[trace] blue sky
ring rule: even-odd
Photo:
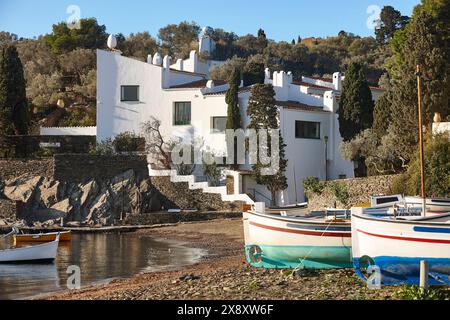
[[[96,17],[100,24],[105,24],[109,33],[123,33],[127,35],[132,32],[147,31],[156,36],[159,28],[170,23],[177,23],[184,20],[195,21],[202,26],[208,25],[215,28],[221,28],[242,35],[250,33],[255,34],[260,27],[264,29],[270,39],[291,41],[299,35],[303,38],[313,36],[326,36],[335,35],[341,30],[364,36],[373,35],[373,31],[366,25],[375,11],[366,12],[376,6],[391,5],[406,15],[411,15],[413,9],[421,0],[321,0],[317,1],[307,0],[227,0],[223,1],[205,0],[178,0],[160,1],[126,0],[0,0],[0,31],[7,31],[15,33],[22,37],[32,37],[51,32],[52,24],[61,21],[65,21],[72,15],[66,11],[70,5],[79,6],[82,18]]]

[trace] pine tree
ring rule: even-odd
[[[15,46],[11,45],[7,45],[0,51],[0,134],[5,135],[18,134],[22,135],[28,133],[29,118],[26,94],[26,86],[22,64]]]
[[[249,86],[255,84],[263,84],[265,79],[264,68],[265,70],[264,64],[253,61],[250,61],[245,68],[243,75],[244,86]]]
[[[248,128],[253,129],[257,131],[262,130],[279,129],[278,111],[276,106],[275,93],[272,85],[260,84],[256,84],[252,89],[251,95],[247,109],[247,113],[251,120]],[[279,151],[279,169],[275,175],[263,175],[262,170],[266,167],[261,164],[259,154],[257,164],[253,165],[253,176],[258,184],[266,186],[271,193],[272,197],[272,205],[277,205],[277,193],[288,188],[287,178],[285,174],[288,162],[285,158],[285,146],[283,139],[280,134]],[[268,154],[272,154],[272,149],[270,143],[272,137],[268,137]]]
[[[401,58],[396,61],[397,65],[392,69],[396,78],[392,90],[392,122],[389,129],[395,138],[395,151],[399,158],[406,164],[411,160],[418,143],[418,112],[416,70],[416,65],[420,65],[422,70],[422,91],[424,124],[430,128],[433,120],[434,113],[439,111],[444,119],[450,114],[450,67],[448,45],[444,40],[446,30],[439,27],[441,21],[426,10],[416,10],[417,14],[414,15],[411,23],[408,27],[401,50]],[[447,37],[449,33],[447,28]]]
[[[364,130],[372,127],[373,119],[374,104],[371,91],[368,84],[363,71],[361,65],[357,63],[352,63],[347,70],[343,87],[339,111],[339,122],[341,135],[346,142],[351,140],[358,134]]]
[[[401,15],[400,11],[396,10],[391,6],[385,6],[382,10],[380,17],[380,26],[375,30],[376,38],[378,43],[383,44],[390,41],[394,35],[396,31],[405,27],[409,21],[409,17]]]

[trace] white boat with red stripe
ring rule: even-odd
[[[358,276],[367,281],[366,269],[370,267],[378,273],[380,284],[391,285],[418,285],[420,281],[420,261],[424,260],[428,261],[430,267],[429,278],[429,284],[450,284],[450,214],[433,215],[424,217],[412,216],[392,216],[388,215],[382,216],[373,215],[373,209],[352,208],[352,251],[354,268]]]

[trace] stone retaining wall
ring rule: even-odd
[[[47,158],[45,159],[38,159],[32,160],[28,159],[24,160],[17,159],[5,160],[0,160],[0,180],[4,180],[3,181],[25,175],[32,176],[40,176],[49,178],[53,176],[53,158]]]
[[[16,216],[16,211],[17,211],[16,207],[16,203],[13,201],[8,200],[4,199],[0,199],[0,220],[8,220],[12,221],[15,220]]]
[[[11,150],[7,153],[9,157],[29,157],[43,152],[42,144],[49,146],[47,151],[51,151],[54,153],[85,153],[89,152],[89,149],[96,144],[96,136],[45,136],[37,135],[35,136],[7,136],[7,142]]]
[[[369,203],[371,196],[384,194],[387,195],[392,194],[392,187],[394,179],[398,176],[394,175],[389,175],[387,176],[378,176],[354,179],[349,179],[326,182],[326,185],[336,182],[341,183],[345,185],[350,197],[348,207],[359,204]],[[326,208],[343,207],[344,205],[339,202],[334,195],[329,192],[325,190],[321,195],[309,195],[309,206],[310,210],[322,210]]]
[[[110,179],[126,171],[132,170],[139,176],[144,178],[148,176],[148,166],[146,156],[130,155],[104,156],[96,156],[85,154],[63,154],[54,156],[54,179],[58,181],[64,181],[77,182],[86,180],[99,179],[105,180]]]
[[[242,212],[243,202],[223,202],[220,194],[204,193],[201,189],[197,190],[190,190],[188,183],[181,182],[179,183],[174,183],[170,181],[170,177],[152,177],[151,179],[152,185],[160,194],[161,203],[164,209],[180,209],[187,210],[194,209],[205,212],[213,211],[234,212]]]
[[[130,215],[126,218],[125,223],[127,225],[149,225],[170,224],[184,222],[206,221],[210,220],[219,219],[223,219],[242,218],[242,212],[195,212],[193,213],[182,213],[178,214],[168,213],[150,213],[138,215]]]

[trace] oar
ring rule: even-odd
[[[18,230],[14,225],[12,228],[12,231],[9,233],[1,237],[3,240],[3,238],[7,238],[15,234],[18,234]]]

